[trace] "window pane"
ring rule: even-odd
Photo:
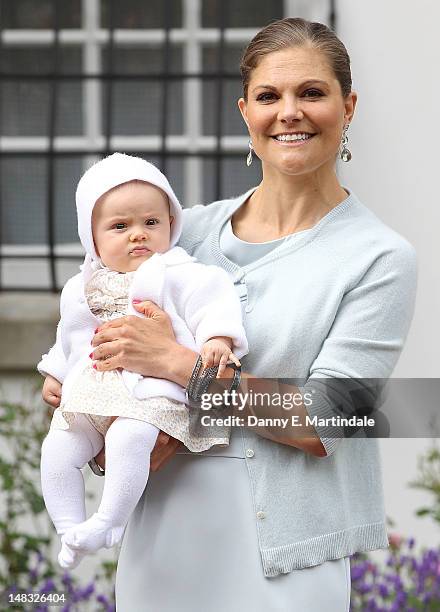
[[[0,59],[0,68],[2,72],[9,74],[19,74],[23,73],[42,74],[53,71],[55,67],[54,56],[54,48],[50,46],[46,47],[37,46],[15,47],[5,46],[1,48]],[[81,59],[82,55],[80,47],[59,47],[58,67],[61,74],[69,74],[81,72]]]
[[[0,128],[1,134],[5,136],[47,136],[49,132],[52,93],[49,81],[24,81],[5,82],[1,90],[0,97],[2,109]],[[80,82],[72,82],[58,83],[56,90],[55,135],[66,136],[81,135],[82,131],[82,100],[81,96],[82,86]]]
[[[163,88],[162,83],[155,81],[134,81],[114,80],[112,84],[112,119],[111,133],[115,135],[132,135],[136,136],[151,135],[159,135],[161,128],[161,120],[163,109]],[[181,83],[170,82],[168,86],[168,99],[167,128],[168,134],[182,134],[183,130],[182,107],[182,87]],[[103,91],[103,131],[105,131],[107,90]]]
[[[112,1],[113,17],[113,24],[115,28],[130,29],[140,29],[161,28],[165,27],[165,1],[169,3],[169,27],[177,28],[182,26],[182,15],[181,0],[139,0],[124,0],[124,2],[120,2],[116,0],[102,0],[101,5],[101,19],[102,27],[109,28],[109,18],[110,4]]]
[[[246,166],[246,159],[247,153],[244,151],[242,157],[232,156],[225,156],[221,162],[221,167],[222,177],[220,198],[226,198],[233,197],[245,192],[252,187],[258,185],[262,179],[260,162],[254,156],[254,163],[249,167]],[[216,161],[213,159],[205,159],[203,162],[203,200],[206,204],[212,202],[216,197],[215,189],[216,183]]]
[[[52,82],[48,80],[13,80],[9,81],[5,79],[0,92],[2,109],[0,129],[2,134],[8,136],[46,136],[49,131],[51,106],[50,108]],[[60,80],[56,85],[56,135],[78,135],[82,133],[82,83],[78,80]],[[51,48],[6,48],[1,51],[0,69],[9,74],[36,73],[47,73],[53,69],[53,52]],[[81,71],[81,49],[68,47],[59,49],[60,73],[65,74]]]
[[[220,10],[223,14],[224,26],[229,28],[250,27],[261,27],[273,20],[283,18],[283,0],[272,0],[269,2],[266,0],[240,0],[236,2],[228,0],[226,8],[223,0],[203,0],[202,5],[202,27],[218,28],[220,23]]]
[[[112,133],[119,135],[155,135],[160,134],[162,113],[164,108],[164,88],[163,81],[157,80],[127,80],[117,79],[110,83],[112,90]],[[161,74],[163,70],[163,48],[128,48],[116,47],[113,54],[114,72],[132,74]],[[182,79],[168,81],[167,90],[167,99],[168,103],[167,122],[168,134],[183,134]],[[182,54],[181,47],[172,46],[170,56],[170,72],[180,72],[182,68]],[[104,87],[103,96],[103,114],[105,117],[108,85]],[[108,56],[106,51],[103,60],[105,66],[108,62]]]
[[[53,0],[3,0],[0,4],[0,22],[3,29],[50,29],[55,28],[53,8],[54,4]],[[58,18],[60,28],[81,28],[81,0],[64,0],[58,4],[60,6]]]
[[[184,161],[182,157],[169,157],[166,161],[166,166],[162,169],[165,173],[169,181],[171,186],[183,207],[184,187]]]
[[[47,243],[46,210],[47,187],[46,180],[46,172],[47,162],[45,158],[27,157],[16,158],[3,156],[0,164],[2,214],[1,233],[1,242],[6,245],[19,244],[31,245],[36,244],[43,244]]]
[[[219,106],[222,110],[222,133],[226,135],[246,135],[247,131],[237,106],[237,100],[242,96],[241,79],[224,79],[221,100],[219,98],[219,80],[205,80],[203,84],[203,134],[210,135],[216,134]],[[243,48],[228,46],[224,51],[223,68],[225,72],[239,74],[238,68]],[[219,68],[218,47],[204,47],[203,54],[203,71],[215,73]]]
[[[56,244],[74,243],[79,243],[77,228],[77,223],[75,199],[75,193],[77,184],[83,172],[82,158],[79,156],[65,157],[64,156],[54,160],[55,186],[55,213],[54,217],[55,235],[55,240]]]
[[[117,45],[113,48],[112,59],[113,64],[112,71],[119,74],[156,74],[161,75],[163,72],[165,59],[163,46],[157,47],[146,47],[135,46],[125,47]],[[182,69],[182,49],[181,45],[172,45],[169,49],[169,72],[180,72]],[[110,59],[108,49],[104,48],[102,52],[102,63],[106,70],[110,71],[109,61]]]
[[[81,81],[74,80],[58,83],[57,94],[55,136],[75,136],[83,134],[83,101],[82,97],[83,85]]]

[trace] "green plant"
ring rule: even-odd
[[[424,506],[416,510],[416,515],[420,517],[431,517],[435,522],[440,523],[440,448],[437,439],[434,439],[426,452],[418,458],[418,474],[417,479],[409,483],[411,487],[426,491],[433,496],[432,502],[430,506]]]
[[[352,591],[350,611],[355,612],[438,612],[440,608],[440,549],[435,547],[421,550],[415,550],[415,542],[413,538],[406,539],[395,535],[389,535],[390,545],[385,565],[374,562],[369,554],[363,553],[355,554],[351,559],[351,569]]]
[[[39,468],[41,445],[50,424],[50,409],[43,404],[41,398],[41,380],[33,377],[24,382],[20,380],[21,396],[19,401],[10,401],[0,387],[0,593],[30,591],[49,593],[66,592],[70,602],[66,610],[86,610],[84,602],[89,602],[91,610],[113,610],[113,588],[116,563],[106,562],[101,564],[91,582],[83,588],[74,577],[62,571],[53,560],[52,546],[55,531],[45,510],[44,502],[41,494]],[[25,606],[18,601],[12,605],[8,605],[8,609],[26,610]],[[3,609],[4,599],[0,603],[0,609]],[[98,592],[103,589],[106,594]]]
[[[31,553],[47,551],[50,546],[52,530],[44,513],[44,505],[39,486],[39,456],[41,444],[47,430],[49,421],[48,413],[37,400],[37,388],[35,383],[29,385],[28,393],[34,406],[32,410],[20,404],[0,398],[0,486],[1,490],[0,519],[0,555],[3,561],[0,567],[0,586],[3,590],[12,584],[19,586],[24,580],[27,582],[30,569],[29,564]],[[48,577],[54,574],[54,566],[48,561],[44,574]]]

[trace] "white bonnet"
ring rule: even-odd
[[[170,248],[176,245],[182,231],[182,208],[167,179],[162,172],[152,164],[141,158],[120,153],[115,153],[95,163],[87,170],[79,181],[76,192],[76,200],[78,223],[78,233],[83,246],[92,261],[99,260],[94,247],[92,232],[92,212],[95,204],[100,197],[114,187],[133,180],[139,180],[147,182],[158,187],[168,196],[170,205],[170,214],[174,219],[171,229],[170,242]]]

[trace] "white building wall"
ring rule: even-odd
[[[372,0],[365,2],[358,0],[338,0],[338,32],[351,54],[354,85],[359,97],[355,119],[349,131],[353,160],[340,169],[344,184],[351,187],[367,206],[388,224],[408,239],[417,250],[419,263],[419,280],[416,312],[405,349],[394,373],[395,377],[416,378],[440,377],[440,365],[438,357],[440,297],[439,271],[440,245],[437,235],[440,228],[440,207],[437,184],[439,173],[439,117],[440,81],[437,74],[440,61],[439,34],[440,4],[434,0]],[[414,536],[422,543],[432,545],[438,531],[430,520],[414,518],[414,510],[430,499],[426,494],[409,489],[406,483],[416,475],[416,456],[425,449],[429,441],[409,439],[405,440],[386,440],[381,442],[387,514],[396,521],[396,531]]]

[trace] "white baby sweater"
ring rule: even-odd
[[[198,352],[204,342],[214,336],[225,336],[233,339],[233,352],[240,358],[248,352],[248,346],[242,322],[240,303],[228,274],[219,267],[200,264],[180,247],[176,247],[163,254],[156,254],[142,264],[136,272],[129,294],[129,314],[141,316],[131,305],[132,299],[151,300],[167,312],[171,319],[176,339],[181,344]],[[86,268],[68,280],[62,291],[60,303],[61,318],[57,329],[56,342],[47,355],[43,356],[37,367],[40,373],[52,376],[62,383],[62,400],[67,399],[73,380],[90,359],[90,342],[100,322],[90,311],[84,295]],[[123,372],[124,381],[137,399],[159,396],[163,396],[182,402],[186,401],[184,388],[170,381]]]

